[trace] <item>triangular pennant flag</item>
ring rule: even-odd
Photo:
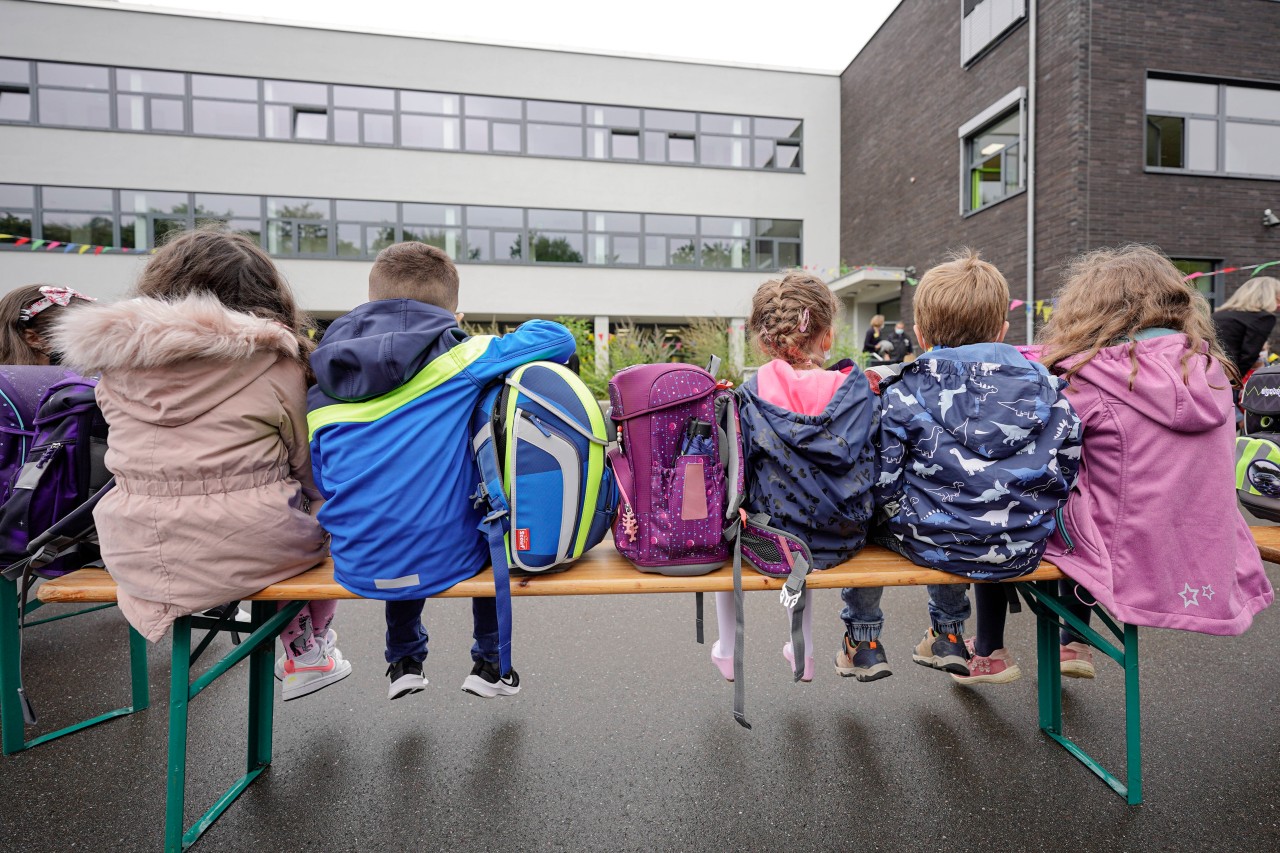
[[[5,234],[0,234],[0,239],[9,239],[13,237],[13,235]]]
[[[98,245],[100,246],[94,246],[94,254],[99,255],[103,252],[106,247]]]
[[[88,244],[79,244],[80,248],[78,249],[77,254],[83,254],[90,249],[94,247]]]
[[[76,246],[81,244],[71,243],[66,243],[63,252],[68,253],[72,251]]]
[[[59,241],[52,241],[48,243],[47,248],[48,251],[51,251],[63,244]]]
[[[33,240],[31,244],[31,250],[33,251],[37,250],[48,241],[41,239],[39,240]]]
[[[15,242],[15,246],[20,246],[30,242],[30,237],[19,237]]]
[[[1253,272],[1255,275],[1259,272],[1268,267],[1273,266],[1280,264],[1280,261],[1272,261],[1257,265],[1253,268]]]

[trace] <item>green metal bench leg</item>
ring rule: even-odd
[[[165,853],[180,853],[184,849],[185,787],[187,751],[191,626],[189,617],[183,616],[174,623],[172,631],[168,750],[165,833]]]
[[[1040,729],[1051,735],[1059,735],[1063,732],[1062,717],[1062,687],[1058,648],[1058,623],[1047,615],[1037,615],[1038,703],[1039,707]]]
[[[273,715],[275,693],[274,676],[274,644],[263,643],[251,653],[249,661],[249,700],[247,758],[246,772],[259,771],[270,764],[272,755]],[[277,608],[274,602],[253,602],[253,625],[263,624]]]
[[[1136,805],[1142,803],[1142,766],[1138,639],[1136,626],[1127,623],[1124,627],[1124,653],[1127,760],[1127,800],[1130,805]]]

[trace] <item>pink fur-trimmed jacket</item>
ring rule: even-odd
[[[67,365],[87,374],[101,372],[96,396],[110,427],[106,462],[118,485],[101,500],[94,513],[105,564],[119,586],[119,609],[147,640],[158,641],[178,617],[245,596],[318,564],[327,554],[327,538],[314,516],[320,500],[312,478],[306,423],[305,377],[295,336],[276,322],[229,310],[211,296],[193,296],[173,303],[143,297],[66,313],[53,338]]]
[[[1181,358],[1188,344],[1185,335],[1169,333],[1137,341],[1138,372],[1129,390],[1131,367],[1128,343],[1104,348],[1071,380],[1067,396],[1085,426],[1079,479],[1063,511],[1064,525],[1051,538],[1044,558],[1058,566],[1119,619],[1137,625],[1180,629],[1219,635],[1241,635],[1251,624],[1254,614],[1271,604],[1274,594],[1247,525],[1238,508],[1234,482],[1234,413],[1229,382],[1216,360],[1206,368],[1203,356],[1190,360],[1188,381],[1182,379]],[[1079,359],[1067,359],[1062,366],[1067,369]]]

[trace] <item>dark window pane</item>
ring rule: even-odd
[[[750,221],[746,219],[715,217],[701,217],[701,231],[704,236],[711,235],[717,235],[737,237],[745,237],[749,235]]]
[[[31,225],[31,213],[27,211],[18,211],[6,210],[4,206],[0,204],[0,232],[19,237],[30,237],[34,235]]]
[[[407,223],[437,225],[460,225],[460,207],[447,205],[404,203],[402,207],[403,222]]]
[[[802,121],[793,119],[755,118],[754,123],[756,136],[778,138],[800,138],[802,129]]]
[[[258,109],[257,104],[195,100],[193,104],[193,129],[196,134],[254,137],[259,136]]]
[[[696,116],[692,113],[649,109],[644,111],[644,120],[646,129],[682,131],[694,131],[696,127]]]
[[[188,195],[184,193],[148,191],[134,191],[122,190],[120,196],[120,206],[122,211],[135,212],[186,213],[188,205]],[[48,205],[46,192],[46,206]]]
[[[334,142],[349,144],[358,144],[360,140],[359,133],[360,114],[352,110],[343,110],[339,109],[334,111]]]
[[[695,139],[691,136],[679,136],[674,134],[669,136],[667,144],[668,148],[668,161],[672,162],[687,163],[695,163]]]
[[[640,111],[636,109],[616,107],[588,106],[586,110],[588,124],[599,126],[630,128],[638,128],[640,123]]]
[[[1156,167],[1183,168],[1184,136],[1184,119],[1179,117],[1147,116],[1147,165]]]
[[[188,226],[185,220],[179,219],[155,218],[152,224],[154,232],[150,246],[161,246],[173,234],[186,230]]]
[[[71,88],[105,90],[109,88],[108,68],[93,66],[42,62],[37,64],[38,80],[41,86],[63,86]]]
[[[242,217],[258,218],[260,214],[260,199],[256,196],[227,195],[215,194],[197,194],[195,198],[197,215],[204,215],[221,218]]]
[[[587,215],[588,228],[593,231],[628,232],[638,232],[642,230],[640,214],[605,212],[591,212]]]
[[[732,167],[745,167],[747,163],[750,141],[746,139],[728,137],[703,135],[700,140],[701,157],[700,161],[702,165],[708,165]]]
[[[1148,112],[1155,113],[1173,112],[1178,113],[1200,113],[1215,115],[1218,111],[1218,84],[1156,79],[1148,79],[1146,89],[1146,108]]]
[[[516,124],[493,122],[492,127],[492,147],[494,151],[517,153],[520,151],[520,126]]]
[[[345,257],[363,255],[362,237],[363,226],[352,224],[338,224],[337,229],[337,255]]]
[[[455,115],[459,113],[460,95],[426,92],[401,91],[400,96],[401,111],[408,111]]]
[[[294,218],[299,219],[329,219],[329,201],[316,199],[273,197],[267,199],[268,217]]]
[[[364,140],[365,144],[392,145],[394,140],[393,121],[391,114],[368,113],[363,116],[364,132]]]
[[[141,96],[117,96],[117,127],[121,129],[142,131],[146,130],[145,117],[145,99]]]
[[[693,235],[696,230],[696,216],[662,215],[650,214],[645,216],[645,230],[650,233],[686,234]]]
[[[516,208],[469,206],[466,209],[467,224],[469,228],[473,226],[484,226],[518,228],[523,227],[523,212]]]
[[[401,115],[401,145],[409,147],[455,150],[459,148],[459,119],[412,115]]]
[[[762,237],[784,237],[799,238],[801,234],[801,220],[786,220],[756,219],[756,235]]]
[[[469,151],[489,151],[488,134],[488,121],[481,119],[466,119],[465,124],[465,148]]]
[[[545,121],[582,124],[582,108],[581,104],[540,101],[530,101],[526,103],[527,119],[531,121]]]
[[[583,236],[578,233],[546,233],[530,232],[530,242],[532,261],[542,263],[583,263]]]
[[[185,119],[182,101],[165,98],[151,98],[151,126],[153,130],[160,131],[180,132],[185,130]]]
[[[708,133],[726,134],[736,136],[746,136],[750,134],[750,121],[747,117],[712,114],[701,114],[701,132]]]
[[[533,229],[582,230],[583,225],[583,214],[578,211],[552,210],[542,209],[529,209],[528,214],[528,228]]]
[[[435,246],[446,252],[451,258],[458,259],[459,249],[462,244],[460,228],[416,228],[404,227],[404,240],[421,242]]]
[[[329,254],[328,240],[329,225],[298,223],[299,243],[299,254]]]
[[[112,190],[63,187],[43,187],[42,192],[42,204],[45,209],[87,210],[94,211],[112,209]]]
[[[785,269],[799,267],[801,264],[800,245],[796,243],[779,242],[777,246],[778,255],[777,260],[779,269]]]
[[[785,144],[780,142],[776,144],[776,150],[774,167],[778,169],[790,169],[799,168],[799,158],[800,146],[792,144]]]
[[[29,93],[8,91],[0,91],[0,120],[9,121],[31,121],[31,99]]]
[[[616,159],[639,159],[639,133],[614,131],[611,134],[611,156]]]
[[[294,110],[294,135],[295,139],[326,140],[328,135],[328,116],[326,111]]]
[[[529,124],[527,128],[527,154],[542,156],[583,157],[583,132],[580,126]]]
[[[1227,122],[1225,130],[1225,168],[1226,172],[1273,176],[1280,176],[1280,126]]]
[[[288,81],[266,80],[264,84],[264,98],[268,101],[302,105],[311,105],[326,106],[328,101],[327,88],[324,84],[304,83]]]
[[[160,94],[181,95],[185,94],[185,80],[182,74],[170,72],[130,69],[116,69],[116,85],[119,92],[142,92]]]
[[[465,111],[468,116],[477,116],[499,118],[521,118],[521,102],[516,99],[498,98],[474,96],[465,96]]]
[[[30,84],[30,63],[24,60],[0,59],[0,83]]]
[[[120,225],[120,240],[118,245],[123,248],[141,248],[147,245],[146,225],[147,221],[145,217],[137,217],[130,215],[121,216]]]
[[[7,207],[34,208],[34,187],[29,185],[11,184],[0,184],[0,206]]]
[[[71,242],[110,246],[114,243],[112,219],[108,213],[52,213],[46,212],[42,221],[43,239],[64,242]]]
[[[256,80],[247,78],[206,75],[192,75],[192,94],[196,97],[209,97],[256,101],[258,97],[258,84]]]
[[[109,103],[107,94],[51,89],[41,89],[39,97],[39,119],[42,124],[63,125],[82,127],[105,128],[109,126]]]
[[[703,241],[701,259],[703,267],[727,269],[745,269],[749,257],[746,239],[716,238]]]
[[[666,158],[666,153],[665,149],[666,145],[667,134],[662,132],[649,131],[644,134],[645,138],[644,151],[644,160],[652,162],[665,162]]]
[[[374,109],[393,110],[395,105],[395,95],[394,90],[364,87],[340,86],[334,85],[333,90],[333,101],[336,106],[376,108]]]
[[[336,202],[337,218],[344,220],[353,220],[371,222],[396,222],[396,202],[352,201],[340,200]]]
[[[292,108],[284,105],[268,105],[263,109],[265,134],[266,138],[277,139],[292,139]]]
[[[756,240],[754,248],[755,265],[757,269],[766,270],[776,269],[774,257],[774,248],[775,244],[773,240]]]

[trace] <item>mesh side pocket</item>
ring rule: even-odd
[[[750,551],[760,562],[768,564],[777,564],[785,562],[783,556],[774,539],[762,536],[747,528],[742,531],[742,544],[745,551]]]

